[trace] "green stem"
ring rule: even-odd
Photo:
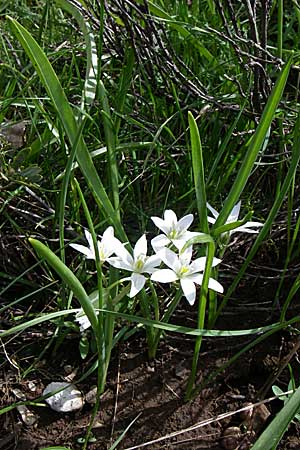
[[[198,317],[197,328],[202,329],[204,328],[206,308],[208,292],[208,287],[211,271],[215,250],[215,246],[214,242],[209,242],[208,245],[207,259],[201,289],[199,305],[198,312]],[[188,401],[191,399],[193,391],[197,370],[198,360],[202,342],[202,336],[198,336],[196,340],[193,359],[191,372],[189,378],[185,395],[185,400]]]
[[[178,288],[177,292],[174,298],[170,304],[162,318],[161,322],[168,323],[182,297],[182,292],[181,288]],[[162,333],[162,329],[158,329],[154,330],[154,339],[153,346],[151,349],[151,358],[155,358],[160,338]],[[149,358],[150,356],[150,348],[149,350]],[[160,320],[156,318],[155,318],[155,320]]]
[[[277,20],[278,32],[277,36],[278,56],[281,60],[282,59],[282,55],[283,37],[283,0],[278,0],[278,22]]]
[[[76,179],[75,182],[88,224],[89,229],[91,233],[95,252],[95,260],[97,273],[98,295],[98,305],[99,309],[98,316],[98,324],[96,336],[96,340],[98,356],[97,385],[96,401],[85,438],[83,449],[86,450],[91,432],[94,420],[99,409],[100,405],[100,397],[104,390],[106,381],[107,368],[109,363],[106,359],[106,347],[107,337],[105,333],[104,316],[101,310],[104,308],[103,297],[102,265],[101,264],[98,245],[97,236],[95,232],[93,222],[89,210],[78,182]],[[112,320],[110,317],[108,320]]]
[[[142,292],[141,290],[140,300],[140,304],[142,313],[145,318],[151,319],[151,314],[148,301],[147,296],[144,290]],[[155,334],[154,330],[152,326],[147,326],[146,329],[146,335],[148,347],[148,355],[150,360],[152,357],[152,350],[154,346],[154,338]]]

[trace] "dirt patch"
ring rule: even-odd
[[[208,449],[212,450],[233,449],[247,450],[283,404],[278,401],[267,403],[263,412],[258,408],[221,418],[221,414],[233,412],[259,400],[263,390],[266,397],[273,395],[266,382],[297,343],[297,338],[285,331],[272,336],[249,351],[211,380],[190,403],[184,403],[184,391],[190,368],[194,341],[171,333],[163,339],[156,360],[149,363],[146,350],[146,343],[142,334],[136,334],[129,342],[121,344],[114,352],[108,377],[107,387],[101,399],[101,408],[94,423],[93,434],[95,441],[90,443],[89,450],[107,449],[130,424],[134,422],[117,448],[124,450],[132,447],[151,449]],[[61,414],[52,411],[46,406],[30,407],[38,416],[38,422],[30,427],[23,424],[17,411],[13,410],[1,416],[1,430],[0,449],[36,450],[52,445],[63,445],[75,450],[82,448],[80,442],[84,435],[92,413],[92,404],[86,403],[82,410],[75,413]],[[38,398],[47,383],[51,381],[63,381],[70,371],[77,381],[93,362],[82,362],[78,356],[78,337],[69,336],[55,357],[47,355],[22,382],[17,372],[7,360],[1,375],[3,396],[2,406],[10,404],[15,400],[11,388],[20,388],[28,400]],[[209,375],[221,368],[235,354],[255,338],[249,336],[236,339],[230,338],[204,339],[197,381],[199,385],[207,380]],[[265,324],[268,314],[254,310],[250,316],[246,309],[234,310],[229,307],[217,327],[222,329],[230,324],[230,329],[255,326],[258,319]],[[282,441],[280,449],[300,449],[300,427],[298,422],[292,424]],[[194,326],[195,311],[178,310],[174,321]],[[87,380],[77,385],[86,396],[96,383],[95,372]],[[284,369],[276,383],[282,387],[287,386],[289,378],[288,370]],[[196,429],[182,432],[197,423]],[[161,439],[144,447],[144,443]],[[22,361],[22,350],[18,359]],[[41,339],[41,348],[45,345]],[[33,384],[36,391],[31,391]]]

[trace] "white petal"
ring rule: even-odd
[[[142,235],[136,243],[133,251],[134,255],[134,259],[137,260],[139,256],[148,254],[147,253],[147,240],[145,235],[146,234]]]
[[[209,282],[208,286],[210,290],[211,289],[219,293],[223,293],[224,292],[224,288],[223,287],[219,282],[212,278],[209,278]]]
[[[202,257],[198,258],[191,263],[190,268],[192,272],[193,273],[200,272],[204,272],[206,263],[206,257]],[[222,262],[221,261],[221,260],[217,258],[213,258],[212,267],[214,267]]]
[[[235,232],[242,232],[253,234],[260,232],[257,230],[249,228],[250,227],[261,227],[265,225],[259,222],[255,222],[249,221],[251,222],[246,222],[245,224],[230,231],[231,234]]]
[[[178,256],[171,250],[165,247],[156,254],[161,258],[161,259],[168,267],[172,269],[176,272],[181,266]]]
[[[259,222],[251,221],[247,222],[241,227],[247,227],[245,228],[254,227],[260,227],[264,226],[264,224]]]
[[[166,234],[169,232],[169,227],[164,220],[158,217],[151,217],[152,220],[157,227],[158,228]]]
[[[177,223],[177,217],[174,211],[170,210],[166,210],[164,213],[164,217],[166,225],[170,228],[173,228],[174,224],[176,227]]]
[[[179,230],[187,230],[192,223],[194,218],[193,214],[188,214],[179,220],[176,228]]]
[[[253,226],[257,227],[261,227],[265,225],[264,224],[259,222],[251,221],[247,222],[244,225],[244,226],[249,227],[253,227]]]
[[[103,262],[110,256],[114,253],[114,240],[118,240],[114,237],[114,230],[112,226],[109,226],[104,232],[100,243],[98,240],[98,248],[101,262],[102,261]]]
[[[86,239],[88,243],[88,245],[90,249],[94,249],[93,241],[91,233],[86,229],[84,231]]]
[[[112,255],[118,253],[118,247],[124,247],[122,243],[116,238],[114,237],[104,240],[104,236],[103,234],[103,238],[100,244],[98,241],[99,251],[100,256],[101,254],[101,248],[103,254],[104,260],[105,260]],[[122,253],[122,249],[120,249],[119,253]],[[128,256],[126,259],[128,260]]]
[[[207,201],[207,207],[213,215],[215,218],[216,219],[218,218],[219,214]]]
[[[87,259],[95,259],[95,255],[94,251],[87,247],[82,245],[76,244],[70,244],[70,246],[79,252],[85,255]]]
[[[82,332],[89,328],[91,325],[91,324],[87,316],[85,315],[83,315],[76,318],[75,321],[79,323],[80,327],[80,331]]]
[[[175,272],[169,269],[163,269],[159,270],[156,270],[151,276],[151,280],[163,283],[167,283],[176,281],[178,278]]]
[[[180,252],[181,250],[187,241],[189,239],[185,239],[183,235],[181,238],[176,239],[172,239],[172,242],[175,247],[176,247]]]
[[[190,268],[193,273],[198,272],[203,272],[205,269],[206,262],[207,258],[205,257],[199,257],[191,263]]]
[[[196,236],[200,236],[204,234],[199,232],[194,232],[186,231],[185,233],[180,236],[181,237],[177,239],[173,239],[172,242],[176,248],[180,251],[188,240]]]
[[[241,201],[239,201],[234,207],[231,212],[228,218],[226,223],[229,223],[234,222],[238,220],[241,205]]]
[[[191,274],[186,277],[185,279],[188,279],[199,285],[201,285],[203,280],[203,274],[195,273],[196,274]]]
[[[112,238],[114,238],[114,230],[112,226],[109,226],[103,233],[102,241],[108,240]]]
[[[152,248],[153,248],[156,253],[171,242],[165,235],[161,234],[152,239],[151,242]]]
[[[146,279],[143,275],[135,273],[134,272],[131,276],[131,289],[129,295],[130,298],[134,297],[139,292],[142,290],[145,284]]]
[[[195,302],[196,295],[196,291],[195,284],[190,280],[186,278],[184,278],[180,280],[180,282],[184,295],[188,301],[190,305],[193,305]]]
[[[220,293],[223,293],[224,291],[223,287],[219,282],[212,278],[209,278],[209,281],[208,288]],[[188,276],[184,279],[188,279],[199,285],[201,285],[203,281],[203,274],[192,274]]]
[[[123,244],[119,245],[120,244],[116,245],[114,249],[114,253],[121,259],[129,266],[133,267],[134,263],[133,257],[131,255],[124,246]]]
[[[109,257],[111,258],[107,258],[107,262],[116,268],[125,270],[129,271],[133,271],[134,269],[133,264],[129,264],[121,258],[119,257]]]
[[[148,257],[144,265],[144,267],[143,271],[148,273],[152,273],[153,271],[157,270],[157,266],[159,266],[161,262],[161,258],[157,255],[153,255],[149,257]]]
[[[215,258],[213,258],[212,267],[214,267],[222,262],[222,260],[218,258],[213,257]]]
[[[192,257],[192,250],[193,252],[192,246],[189,246],[185,251],[180,253],[179,256],[180,263],[183,265],[189,265]]]
[[[251,234],[258,234],[259,231],[258,230],[250,229],[247,228],[243,226],[244,227],[239,227],[235,229],[230,231],[230,234],[233,234],[235,232],[241,232]]]
[[[209,216],[207,216],[207,219],[209,223],[214,224],[216,221],[216,219]]]

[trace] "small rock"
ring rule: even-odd
[[[38,420],[38,416],[31,411],[26,405],[18,405],[17,408],[22,420],[25,425],[30,426],[34,425]],[[17,398],[23,401],[27,401],[25,396],[20,389],[14,388],[16,389],[12,389],[12,391]]]
[[[38,420],[38,416],[28,409],[28,407],[24,405],[20,405],[16,407],[21,416],[22,420],[23,421],[25,425],[30,426],[34,425]]]
[[[248,422],[244,424],[247,426],[252,417],[253,413],[253,404],[249,402],[244,404],[243,403],[243,407],[247,408],[239,413],[239,416],[241,420],[246,422]]]
[[[256,433],[260,432],[271,413],[268,409],[265,404],[261,404],[254,408],[252,419],[252,428]]]
[[[72,365],[68,364],[64,366],[64,370],[67,376],[68,375],[73,371],[73,369]]]
[[[146,371],[149,373],[154,373],[155,372],[155,368],[148,365],[147,364]]]
[[[92,429],[100,428],[104,426],[105,426],[104,423],[99,420],[95,419],[97,420],[94,420],[92,427]]]
[[[237,449],[241,441],[242,435],[240,428],[232,426],[233,427],[229,427],[224,431],[222,439],[222,445],[224,449],[229,450],[233,450]]]
[[[97,386],[93,386],[89,392],[85,395],[85,399],[87,403],[91,404],[95,404],[96,400],[97,390]]]
[[[178,363],[175,368],[175,373],[176,377],[183,379],[184,379],[187,371],[185,367],[185,361],[182,361]]]
[[[34,382],[30,381],[28,383],[28,388],[29,388],[31,392],[35,392],[37,389],[37,388]]]
[[[64,382],[52,382],[43,390],[43,396],[61,389],[66,388],[45,399],[46,403],[54,410],[58,412],[68,412],[77,410],[83,408],[84,400],[80,391],[72,384]]]

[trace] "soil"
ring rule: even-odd
[[[253,342],[257,336],[203,338],[196,385],[201,387],[196,397],[188,403],[184,401],[185,389],[190,370],[194,347],[194,339],[168,332],[162,339],[155,360],[149,362],[144,332],[135,333],[129,340],[119,344],[113,352],[105,391],[101,398],[101,406],[93,425],[93,441],[88,444],[88,450],[108,450],[126,429],[123,440],[115,447],[120,450],[147,449],[191,450],[196,449],[219,450],[248,450],[284,404],[281,400],[267,400],[273,396],[271,386],[275,384],[285,391],[290,379],[289,363],[299,386],[299,355],[300,341],[295,323],[293,328],[284,330],[270,336],[244,353],[232,364],[226,367],[226,363],[247,345]],[[94,406],[89,401],[97,379],[95,371],[83,381],[78,381],[96,361],[91,353],[85,361],[81,359],[78,351],[79,341],[78,333],[70,329],[65,338],[54,354],[53,344],[38,362],[34,360],[46,348],[55,326],[49,323],[23,331],[21,334],[5,340],[0,361],[0,403],[1,409],[21,399],[16,397],[17,389],[28,401],[35,401],[42,393],[46,385],[54,381],[73,381],[87,399],[81,410],[73,413],[58,413],[50,409],[44,401],[28,407],[38,420],[32,425],[26,425],[16,407],[0,416],[0,450],[40,450],[49,446],[64,446],[72,450],[81,449]],[[273,261],[265,261],[263,251],[259,256],[260,266],[251,266],[247,275],[224,310],[215,327],[221,330],[249,329],[264,326],[278,321],[279,313],[272,309],[274,296],[279,278]],[[183,299],[170,322],[196,328],[196,307],[191,307]],[[283,436],[278,450],[300,450],[300,423],[295,420]],[[221,283],[226,287],[235,264],[240,266],[240,262],[224,260]],[[290,318],[299,315],[300,306],[296,296],[289,308]],[[9,310],[2,319],[1,328],[11,327]],[[26,305],[27,311],[41,310],[40,302]],[[33,368],[25,376],[24,371],[34,362]],[[11,316],[17,317],[19,309],[13,309]],[[286,293],[293,280],[287,280]],[[253,408],[254,402],[260,405]]]
[[[285,357],[290,354],[295,370],[299,370],[299,364],[296,360],[299,338],[286,331],[273,335],[243,355],[232,365],[208,382],[208,376],[221,367],[235,354],[255,338],[251,337],[204,339],[199,366],[197,384],[206,383],[197,396],[189,404],[184,401],[184,391],[190,368],[194,341],[177,334],[168,334],[162,340],[156,360],[149,362],[143,333],[134,335],[130,341],[120,344],[113,354],[106,389],[101,399],[101,408],[94,422],[93,433],[94,441],[87,446],[91,450],[108,449],[126,428],[131,425],[117,449],[174,449],[179,450],[208,449],[213,450],[234,449],[247,450],[283,405],[279,400],[271,401],[252,409],[221,418],[220,416],[272,396],[272,390],[265,384],[269,377],[275,374],[281,365],[285,368],[275,383],[285,390],[289,379]],[[82,361],[78,355],[78,336],[69,334],[55,356],[50,353],[35,365],[35,369],[22,380],[14,365],[14,359],[7,356],[14,354],[21,367],[33,362],[25,354],[32,352],[33,340],[38,348],[42,349],[47,342],[47,337],[41,328],[38,339],[31,331],[22,333],[23,343],[22,349],[17,338],[6,345],[6,363],[2,364],[1,381],[3,407],[17,401],[12,390],[18,387],[28,400],[34,400],[40,395],[47,384],[52,381],[64,381],[70,373],[74,383],[91,365],[93,361]],[[81,442],[90,419],[93,406],[87,401],[81,411],[65,414],[54,412],[43,401],[41,406],[29,406],[30,410],[39,417],[33,426],[25,426],[16,408],[0,416],[1,424],[0,450],[37,450],[45,447],[62,445],[74,450],[82,448]],[[268,323],[269,308],[255,306],[249,315],[249,305],[228,306],[216,328],[248,328]],[[300,423],[293,422],[280,444],[280,450],[300,449]],[[184,323],[189,326],[195,326],[195,310],[182,304],[172,322]],[[77,386],[84,395],[89,394],[96,382],[95,372]],[[195,429],[188,431],[183,430],[195,425]]]

